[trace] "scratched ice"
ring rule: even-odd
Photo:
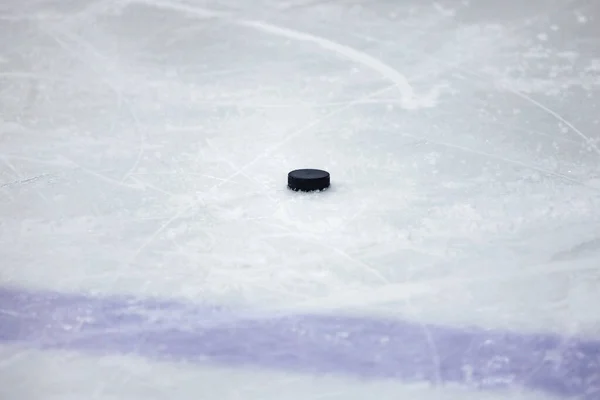
[[[4,399],[363,399],[578,399],[600,400],[600,268],[600,99],[600,5],[587,1],[515,1],[213,0],[7,1],[0,5],[0,396]],[[332,173],[332,189],[320,194],[292,193],[285,189],[287,171],[304,167],[324,168]]]

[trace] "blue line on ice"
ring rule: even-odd
[[[548,334],[525,334],[479,329],[461,329],[389,319],[312,314],[250,316],[240,311],[168,301],[122,297],[100,297],[0,288],[0,342],[15,342],[41,349],[68,349],[97,354],[133,354],[156,360],[167,360],[282,370],[302,373],[344,375],[365,378],[397,379],[403,382],[430,382],[434,384],[454,383],[481,389],[526,388],[578,399],[600,400],[600,340],[562,337]]]

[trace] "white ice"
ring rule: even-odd
[[[383,315],[428,322],[598,337],[600,333],[600,68],[600,4],[581,0],[480,1],[292,0],[106,0],[100,1],[8,0],[0,4],[0,285],[96,294],[129,294],[287,311],[298,310]],[[6,344],[0,346],[0,397],[4,399],[410,399],[551,399],[539,393],[483,394],[456,388],[438,389],[422,386],[160,363],[115,356],[100,358],[65,352],[40,352]],[[324,193],[302,195],[285,189],[287,171],[304,167],[324,168],[332,174],[332,189]]]

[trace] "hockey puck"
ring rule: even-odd
[[[326,171],[314,169],[300,169],[289,172],[288,177],[288,188],[295,191],[311,192],[312,191],[320,191],[326,189],[330,186],[330,174]]]

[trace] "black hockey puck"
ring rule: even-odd
[[[312,191],[320,191],[326,189],[330,186],[330,174],[326,171],[314,169],[300,169],[289,172],[288,177],[288,188],[295,191],[311,192]]]

